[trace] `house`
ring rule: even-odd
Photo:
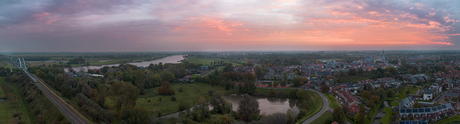
[[[444,96],[445,96],[445,99],[450,100],[454,97],[456,100],[454,101],[458,101],[460,97],[460,93],[452,92],[446,92]]]
[[[433,91],[431,90],[425,90],[423,94],[423,100],[432,100],[433,98]]]
[[[411,108],[415,103],[415,98],[412,96],[408,96],[408,97],[402,100],[401,101],[399,105],[400,110],[401,109],[406,108]]]
[[[456,110],[455,104],[449,103],[441,105],[439,105],[434,107],[424,108],[403,108],[399,110],[399,117],[402,118],[409,118],[411,115],[414,119],[415,120],[421,120],[419,119],[427,120],[431,120],[431,121],[440,119],[444,117],[448,116],[448,114],[454,114]]]

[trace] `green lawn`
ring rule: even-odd
[[[399,102],[397,101],[391,101],[390,106],[398,106],[399,104]]]
[[[329,103],[329,107],[334,108],[341,106],[338,104],[340,103],[338,103],[336,98],[330,94],[326,93],[322,93],[327,97]]]
[[[171,84],[171,88],[175,90],[175,95],[157,95],[157,88],[147,89],[146,91],[146,95],[141,95],[136,103],[136,107],[141,107],[152,113],[152,115],[158,116],[158,111],[161,111],[162,115],[165,115],[173,113],[180,111],[179,110],[178,106],[180,102],[184,102],[189,104],[190,106],[197,104],[200,97],[203,97],[208,100],[211,98],[208,94],[208,91],[212,91],[217,92],[215,91],[222,90],[226,94],[225,88],[220,86],[216,86],[212,87],[212,86],[208,84],[200,83],[196,82],[191,84]],[[112,106],[114,105],[108,98],[107,105]],[[177,101],[172,101],[170,97],[175,97]],[[183,92],[179,92],[179,88],[183,88]],[[159,99],[160,98],[163,100],[159,101]],[[148,102],[149,99],[152,102]]]
[[[412,87],[408,87],[410,88],[406,89],[410,91],[410,94],[415,94],[418,90],[420,87],[414,87],[416,88]]]
[[[312,116],[319,112],[322,109],[323,105],[323,101],[321,97],[319,95],[312,91],[307,91],[307,94],[310,95],[311,99],[312,100],[314,104],[311,105],[313,109],[307,112],[305,116],[301,119],[296,122],[296,124],[299,124],[310,118]]]
[[[453,124],[460,123],[460,115],[456,115],[456,116],[446,119],[436,123],[437,124]]]
[[[324,113],[319,117],[310,123],[313,124],[324,124],[327,118],[332,118],[332,117],[331,113],[326,111],[325,113]]]
[[[375,117],[374,116],[378,113],[380,106],[384,103],[382,102],[389,99],[383,99],[385,100],[381,100],[379,104],[375,105],[371,110],[369,115],[367,116],[371,116],[370,118],[365,120],[365,124],[366,124],[374,122]]]
[[[390,118],[393,111],[392,111],[391,107],[385,107],[383,110],[383,111],[386,115],[380,119],[380,123],[385,124],[390,124],[391,122]]]

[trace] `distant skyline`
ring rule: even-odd
[[[0,0],[0,52],[131,52],[154,51],[305,51],[372,50],[460,50],[460,1],[456,0],[290,0],[166,0],[141,1],[107,0]]]

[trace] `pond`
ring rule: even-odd
[[[287,113],[288,109],[292,109],[295,113],[299,113],[300,111],[299,107],[301,102],[294,99],[280,98],[276,98],[258,97],[254,97],[259,103],[260,114],[270,115],[271,114],[279,112],[280,113]],[[232,103],[233,110],[237,112],[239,105],[238,105],[242,98],[242,96],[224,96],[228,101]],[[162,118],[179,117],[180,111],[175,113],[159,117]],[[212,106],[209,106],[210,110],[212,110]],[[182,111],[180,112],[184,112],[186,111]],[[189,109],[192,110],[192,108]]]

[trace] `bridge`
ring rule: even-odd
[[[44,82],[34,75],[29,73],[27,69],[26,62],[25,64],[24,58],[17,58],[10,57],[10,61],[13,65],[15,68],[22,69],[28,76],[30,78],[34,81],[36,86],[40,89],[51,102],[62,112],[71,123],[76,124],[88,124],[92,122],[90,121],[83,116],[76,110],[48,87],[44,84]]]

